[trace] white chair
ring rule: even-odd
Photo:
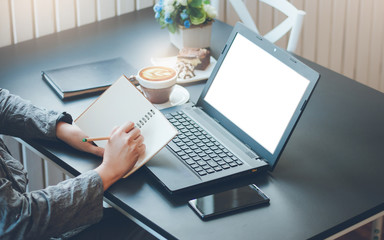
[[[277,26],[269,32],[264,35],[264,39],[265,38],[273,43],[277,41],[290,31],[289,40],[288,39],[287,51],[294,52],[297,46],[298,41],[301,30],[304,17],[306,13],[301,10],[299,10],[286,0],[258,0],[275,8],[287,16],[287,18]],[[229,0],[234,9],[242,22],[249,28],[253,30],[259,34],[259,31],[253,19],[246,6],[242,0]],[[212,0],[211,2],[213,6],[219,9],[219,0]]]

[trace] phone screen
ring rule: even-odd
[[[255,184],[246,186],[226,191],[210,195],[195,199],[189,201],[189,206],[204,220],[217,216],[221,214],[227,213],[250,207],[259,205],[269,203],[269,199]]]

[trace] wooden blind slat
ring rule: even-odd
[[[86,24],[91,23],[96,21],[96,4],[95,0],[76,0],[76,10],[77,22],[77,26],[81,26]]]
[[[373,1],[360,1],[360,5],[358,30],[357,39],[356,66],[356,72],[355,79],[363,83],[368,83],[368,78],[369,55],[370,43],[369,38],[371,34],[372,15],[373,9]]]
[[[264,3],[260,2],[259,1],[258,14],[258,29],[261,35],[264,35],[273,29],[274,17],[274,9],[270,6]]]
[[[138,10],[153,6],[154,4],[154,0],[137,0],[136,3],[136,9]]]
[[[44,174],[45,178],[44,179],[44,183],[45,187],[55,185],[64,180],[65,180],[64,174],[63,173],[54,163],[47,159],[43,159],[44,167]]]
[[[25,146],[23,144],[22,147],[22,153],[24,169],[25,167],[29,173],[34,173],[28,175],[29,181],[27,187],[27,191],[32,191],[42,189],[45,187],[44,174],[44,168],[42,159],[35,154]]]
[[[299,55],[303,54],[302,53],[302,49],[303,35],[303,28],[302,28],[298,42],[297,49],[296,47],[295,53]],[[290,2],[298,9],[300,10],[304,10],[304,0],[291,0]],[[304,23],[306,20],[307,16],[304,16]]]
[[[332,20],[332,0],[321,0],[318,4],[318,14],[317,43],[316,62],[324,66],[328,67],[329,65],[330,41],[331,43],[331,32],[330,30],[332,26],[331,22]]]
[[[61,31],[72,28],[76,27],[76,1],[74,0],[55,0],[56,23],[56,28],[58,32]]]
[[[329,67],[333,70],[338,72],[342,72],[343,56],[344,35],[345,17],[345,12],[347,4],[347,0],[339,0],[337,1],[333,1],[333,6],[332,19],[333,19],[331,27],[331,35],[330,56],[330,60]]]
[[[384,48],[382,48],[381,57],[380,73],[380,77],[379,90],[383,92],[384,92]]]
[[[50,34],[55,32],[55,14],[54,1],[50,0],[35,0],[33,1],[34,9],[34,13],[35,33],[35,37],[39,37]]]
[[[274,18],[273,28],[280,24],[282,22],[287,18],[287,16],[278,10],[275,9],[273,12]],[[282,38],[275,42],[276,45],[282,48],[287,48],[289,33],[287,34],[285,34]]]
[[[97,0],[97,19],[98,21],[109,18],[114,17],[116,14],[116,3],[115,1],[107,0]]]
[[[33,13],[32,0],[11,0],[11,4],[13,4],[13,27],[14,39],[15,43],[21,42],[27,40],[34,38],[34,25]]]
[[[343,60],[344,58],[343,67],[342,74],[343,74],[351,78],[355,79],[355,73],[354,69],[356,64],[356,52],[355,50],[357,46],[357,36],[359,9],[359,2],[355,0],[348,0],[347,4],[346,15],[345,36],[344,53]]]
[[[235,11],[232,5],[228,0],[227,2],[227,7],[225,12],[226,14],[226,18],[225,18],[227,23],[233,26],[237,23],[236,22],[240,21],[240,19],[238,15]]]
[[[368,85],[376,89],[380,89],[380,76],[382,69],[381,60],[382,62],[382,53],[384,37],[384,29],[383,25],[384,21],[384,16],[383,12],[384,6],[384,0],[374,0],[373,5],[372,23],[372,27],[370,39],[369,59],[368,76]]]
[[[254,21],[256,22],[257,18],[257,1],[251,0],[245,0],[244,2],[247,7],[248,10]]]
[[[304,10],[306,13],[305,19],[303,23],[303,31],[302,52],[302,56],[310,60],[315,61],[316,57],[316,47],[317,41],[316,34],[316,30],[318,26],[317,18],[318,12],[318,1],[309,0],[305,0],[304,5]]]
[[[135,0],[117,0],[117,15],[119,15],[134,11],[135,9]]]
[[[12,44],[12,28],[10,8],[9,1],[0,1],[0,47],[6,46]]]

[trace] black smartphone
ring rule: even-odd
[[[195,199],[190,200],[188,203],[191,208],[204,220],[207,220],[220,215],[227,214],[242,210],[246,208],[250,208],[264,204],[268,204],[270,200],[256,185],[252,184],[243,187],[237,188],[222,192],[210,195]]]

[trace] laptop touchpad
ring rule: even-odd
[[[172,188],[178,189],[182,186],[186,186],[193,185],[202,181],[195,175],[175,156],[167,149],[163,148],[160,152],[153,157],[150,161],[146,163],[146,167],[150,169],[150,171],[154,173],[159,180],[172,190]]]

